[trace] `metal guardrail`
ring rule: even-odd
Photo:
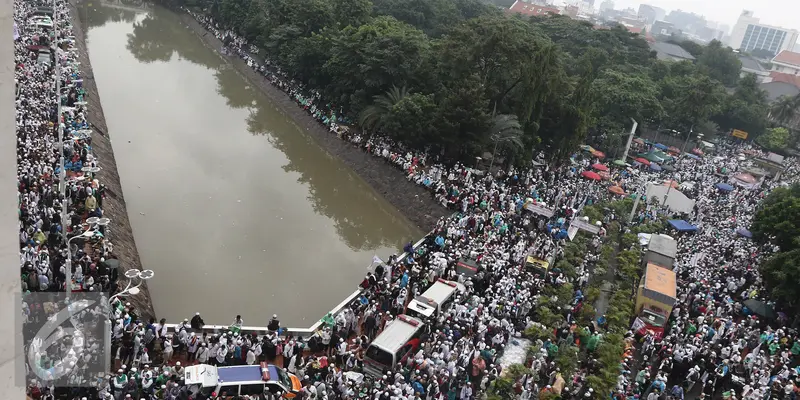
[[[322,323],[322,319],[320,319],[309,328],[283,328],[282,335],[291,335],[295,337],[308,338],[321,328]],[[359,288],[347,297],[330,311],[331,315],[335,318],[340,312],[355,300],[362,294],[363,289]],[[199,330],[195,330],[196,333],[207,333],[208,335],[225,333],[229,330],[229,325],[205,325]],[[240,333],[248,333],[261,336],[269,332],[268,328],[264,326],[241,326]],[[416,250],[433,231],[431,231],[411,247]],[[179,324],[165,324],[169,332],[175,332]],[[396,260],[403,260],[408,257],[408,253],[404,251]]]

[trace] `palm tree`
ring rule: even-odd
[[[374,96],[373,100],[373,104],[368,106],[360,113],[359,120],[360,125],[366,129],[379,129],[385,117],[389,115],[393,107],[409,94],[406,87],[399,88],[394,86],[384,94]]]
[[[788,124],[798,117],[800,113],[800,94],[793,96],[783,96],[777,100],[771,108],[769,117],[780,124]]]
[[[494,143],[494,150],[492,154],[492,160],[489,169],[489,174],[493,165],[499,143],[507,143],[518,149],[525,147],[522,141],[523,130],[516,115],[512,114],[496,114],[496,105],[492,114],[490,138]]]

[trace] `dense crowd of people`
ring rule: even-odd
[[[30,350],[33,358],[26,371],[35,384],[31,388],[32,395],[47,398],[52,395],[44,379],[49,378],[76,386],[86,383],[84,373],[99,355],[100,337],[67,336],[59,329],[57,337],[67,339],[58,346],[45,347],[42,338],[35,338],[35,327],[43,325],[67,304],[46,294],[66,291],[68,275],[73,292],[109,292],[115,290],[115,274],[105,261],[114,258],[112,244],[106,239],[108,222],[103,216],[104,187],[94,175],[99,171],[98,162],[92,152],[90,130],[68,8],[66,2],[14,1],[14,36],[16,103],[16,135],[18,172],[20,275],[23,293],[22,312],[26,337],[26,350]],[[71,320],[75,326],[96,325],[98,320],[83,313]],[[78,346],[85,350],[80,357],[75,351]]]
[[[729,179],[718,171],[736,172],[752,163],[735,155],[748,146],[736,143],[717,151],[720,157],[676,155],[666,162],[674,173],[659,171],[642,163],[608,168],[601,180],[587,175],[603,159],[580,151],[564,166],[543,165],[526,169],[506,168],[486,174],[461,164],[446,165],[385,138],[353,130],[341,111],[329,108],[319,94],[293,81],[274,64],[257,59],[244,39],[217,26],[209,17],[194,16],[226,45],[227,53],[241,57],[335,134],[404,171],[409,180],[429,188],[432,198],[455,213],[441,219],[420,246],[407,245],[402,256],[390,256],[363,279],[361,296],[341,312],[323,317],[323,327],[308,339],[283,334],[277,314],[270,320],[267,334],[242,331],[243,321],[237,315],[227,332],[212,334],[204,331],[200,312],[170,330],[165,320],[142,321],[128,303],[116,300],[111,314],[114,369],[91,393],[77,390],[66,396],[107,399],[204,399],[227,395],[223,393],[206,394],[184,383],[184,367],[197,363],[221,366],[255,364],[264,360],[276,363],[302,379],[301,399],[482,399],[505,370],[499,361],[506,347],[532,325],[554,332],[559,343],[578,341],[571,328],[590,281],[599,246],[591,246],[576,273],[568,275],[554,267],[545,274],[524,267],[527,254],[555,265],[568,239],[563,231],[584,206],[622,198],[608,190],[611,182],[625,193],[638,195],[647,184],[675,180],[695,202],[693,209],[680,216],[700,228],[699,233],[674,235],[680,248],[675,267],[679,278],[678,297],[665,337],[626,335],[629,343],[641,342],[637,357],[621,358],[618,385],[612,393],[595,394],[586,383],[586,376],[595,372],[592,357],[582,360],[576,376],[563,376],[553,361],[560,346],[549,341],[535,341],[527,365],[531,369],[514,383],[516,398],[641,398],[656,399],[706,396],[736,398],[796,397],[795,369],[800,359],[800,341],[785,321],[760,318],[744,305],[745,299],[766,299],[756,266],[771,253],[736,232],[748,227],[757,203],[772,189],[796,178],[799,165],[788,159],[783,179],[722,191],[716,185]],[[93,177],[94,159],[66,5],[54,9],[54,28],[30,22],[39,4],[15,1],[15,20],[21,28],[17,41],[18,127],[22,277],[27,290],[64,290],[66,255],[71,255],[75,288],[113,291],[114,277],[100,266],[114,254],[105,236],[105,227],[95,222],[102,217],[103,186]],[[365,352],[370,342],[438,277],[458,282],[466,287],[453,304],[425,322],[419,350],[379,378],[355,379],[363,369]],[[563,324],[548,327],[531,319],[546,287],[571,284],[575,306],[562,309]],[[635,224],[677,214],[646,197]],[[59,123],[63,125],[67,188],[60,192]],[[57,45],[55,64],[38,63],[38,46]],[[34,399],[50,396],[47,382],[33,381],[29,390]],[[592,348],[603,334],[602,314],[599,323],[588,326]],[[459,274],[458,263],[464,259],[479,267],[474,276]],[[608,222],[627,216],[605,215],[596,243],[607,233]],[[552,210],[553,215],[541,215],[525,209],[531,204]],[[57,69],[64,95],[55,95]],[[263,394],[238,396],[242,398],[264,398]],[[59,122],[57,103],[64,112]]]

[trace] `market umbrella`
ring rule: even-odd
[[[598,163],[592,165],[592,168],[599,171],[608,171],[608,167],[602,164]]]
[[[605,153],[600,151],[595,150],[591,152],[592,155],[596,157],[602,159],[606,157]]]
[[[752,233],[748,230],[744,228],[740,228],[736,230],[736,233],[740,235],[741,236],[748,238],[752,238]]]
[[[641,164],[650,165],[650,161],[644,158],[640,157],[638,158],[636,158],[635,161],[641,163]]]
[[[670,152],[674,153],[679,154],[681,153],[680,149],[674,146],[672,146],[668,148],[667,151]]]
[[[657,164],[653,163],[651,164],[650,165],[650,169],[657,172],[662,170],[662,168]]]
[[[698,156],[694,154],[686,154],[687,157],[697,160],[698,160],[702,159]]]
[[[659,149],[664,150],[668,148],[666,145],[660,143],[656,143],[654,146]]]
[[[636,138],[632,140],[632,142],[642,145],[646,142],[640,138]]]
[[[592,171],[584,171],[580,174],[584,177],[588,179],[595,180],[599,180],[601,179],[600,175]]]
[[[580,148],[584,151],[590,152],[594,152],[595,151],[591,146],[587,145],[581,145]]]
[[[673,172],[675,171],[675,167],[674,167],[671,165],[662,165],[662,169],[666,171]]]
[[[720,183],[716,184],[716,186],[719,190],[726,191],[731,191],[734,189],[733,186],[730,185],[725,183]]]
[[[697,155],[702,156],[704,154],[702,150],[698,148],[694,148],[691,152]]]
[[[617,186],[612,186],[608,188],[609,192],[619,195],[625,195],[625,193],[623,189],[621,187]]]
[[[623,160],[618,159],[613,162],[614,165],[619,166],[626,166],[626,162]]]
[[[611,178],[609,172],[605,171],[599,171],[598,174],[602,179],[606,180],[610,180]]]
[[[754,299],[745,300],[743,304],[753,313],[769,319],[773,319],[777,316],[773,308],[769,305],[762,301]]]

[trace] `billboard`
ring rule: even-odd
[[[748,136],[748,134],[747,132],[736,129],[734,129],[731,134],[731,136],[745,140]]]

